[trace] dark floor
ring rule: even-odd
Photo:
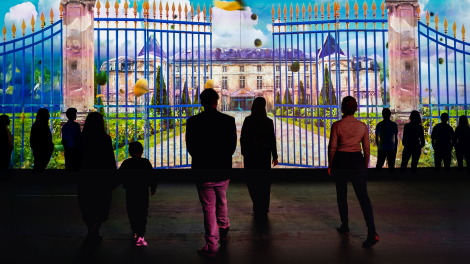
[[[323,170],[288,170],[274,172],[278,180],[272,185],[271,200],[271,210],[268,224],[260,226],[254,222],[251,212],[251,202],[246,186],[238,178],[232,182],[227,193],[230,223],[229,245],[221,249],[214,260],[196,254],[196,249],[204,245],[203,232],[203,215],[194,184],[186,182],[161,183],[158,187],[156,196],[151,197],[146,237],[148,248],[135,248],[130,241],[130,232],[125,205],[125,191],[120,187],[114,191],[109,220],[102,225],[103,243],[97,247],[89,249],[81,246],[87,231],[79,212],[75,185],[57,181],[45,180],[46,176],[31,176],[30,172],[18,172],[11,181],[0,183],[0,263],[218,263],[434,263],[469,263],[470,235],[470,175],[454,172],[436,174],[425,168],[417,174],[377,174],[371,171],[368,187],[375,214],[375,219],[380,241],[373,249],[362,249],[361,245],[367,232],[360,208],[351,185],[349,189],[350,237],[343,237],[334,230],[339,221],[334,184]],[[181,175],[194,172],[186,169]]]

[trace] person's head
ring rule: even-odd
[[[49,111],[45,108],[41,108],[37,111],[35,123],[43,123],[47,124],[49,120],[50,116]]]
[[[449,119],[449,117],[448,113],[442,113],[440,117],[442,123],[447,123]]]
[[[468,126],[468,119],[466,115],[463,115],[459,117],[459,127],[461,126],[463,127]]]
[[[418,111],[414,110],[413,110],[410,115],[410,123],[417,124],[421,124],[421,120],[422,122],[420,115]]]
[[[3,125],[9,126],[10,124],[10,120],[8,115],[0,115],[0,124],[5,124]]]
[[[265,98],[261,97],[257,97],[253,102],[251,110],[251,115],[254,116],[267,116],[266,107],[266,102]]]
[[[218,102],[219,96],[215,90],[213,89],[205,89],[200,95],[201,105],[206,108],[216,108]]]
[[[129,143],[129,147],[128,150],[131,157],[141,157],[143,152],[143,147],[141,143],[137,141]]]
[[[69,120],[75,120],[76,118],[77,113],[77,109],[73,108],[68,108],[66,112],[66,115]]]
[[[104,120],[102,115],[98,112],[90,112],[86,118],[83,129],[83,134],[92,134],[105,133],[104,126]]]
[[[358,104],[357,106],[357,102],[355,98],[351,96],[347,96],[343,98],[341,106],[341,110],[342,112],[345,116],[350,115],[354,115],[354,114],[357,110]]]
[[[390,120],[391,116],[391,112],[389,108],[384,108],[382,111],[382,115],[384,120]]]

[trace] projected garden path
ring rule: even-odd
[[[319,135],[313,133],[313,148],[312,145],[312,133],[302,128],[277,119],[276,124],[277,145],[279,158],[279,163],[291,163],[307,165],[323,166],[327,166],[326,159],[328,143],[328,138],[324,137],[321,130]],[[161,167],[172,167],[191,163],[191,155],[186,156],[185,133],[183,133],[174,138],[170,138],[169,142],[167,141],[150,148],[149,153],[149,159],[154,166]],[[250,112],[238,112],[232,111],[224,113],[233,116],[236,120],[238,144],[233,159],[233,168],[243,168],[243,158],[241,153],[239,140],[243,121]],[[371,156],[370,164],[376,164],[376,156]],[[276,168],[292,168],[292,166],[276,166]],[[283,146],[284,153],[281,153],[281,143]],[[161,158],[162,148],[163,150],[163,163]],[[170,155],[166,155],[168,147]],[[155,156],[156,151],[156,162],[154,164]],[[181,159],[180,156],[180,147],[181,149]]]

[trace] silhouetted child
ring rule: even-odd
[[[467,169],[469,169],[470,157],[470,129],[467,116],[463,115],[459,117],[459,124],[455,131],[455,147],[458,164],[458,170],[461,171],[463,170],[463,163],[464,155],[467,165]]]
[[[376,137],[376,142],[378,150],[378,155],[376,167],[376,171],[381,171],[383,164],[384,166],[385,159],[387,159],[389,170],[390,172],[394,172],[397,149],[398,143],[398,127],[396,123],[390,120],[391,116],[391,110],[385,107],[382,111],[382,115],[384,120],[377,124],[375,133]]]
[[[141,142],[131,142],[129,145],[129,152],[132,158],[125,160],[120,167],[120,170],[133,170],[123,175],[123,188],[126,189],[126,201],[128,216],[130,221],[131,229],[133,233],[133,237],[136,246],[148,246],[144,239],[147,220],[149,201],[149,192],[148,188],[150,185],[152,197],[155,194],[157,185],[154,176],[149,170],[154,169],[148,159],[142,158],[143,148]]]
[[[64,151],[65,163],[66,169],[73,169],[78,170],[81,163],[82,152],[81,139],[81,133],[80,126],[76,121],[75,123],[77,111],[75,108],[67,108],[66,115],[68,119],[67,123],[62,127],[62,143],[64,147]]]

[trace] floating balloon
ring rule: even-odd
[[[139,97],[149,92],[148,83],[149,82],[145,79],[139,79],[136,83],[134,87],[134,94]]]
[[[104,94],[99,94],[95,96],[97,97],[96,98],[104,97]]]
[[[262,41],[260,39],[256,39],[254,42],[255,46],[258,47],[262,46]]]
[[[173,31],[175,27],[176,26],[172,25],[170,27]]]
[[[119,91],[121,94],[125,94],[125,90],[121,88]]]
[[[16,73],[20,73],[20,71],[17,67],[16,69]]]
[[[178,17],[178,15],[174,15],[174,19],[177,19]]]
[[[105,71],[101,71],[97,74],[96,79],[96,83],[101,86],[106,84],[108,81],[108,76],[106,72]]]
[[[443,58],[439,58],[439,64],[443,64],[444,63],[444,59]]]
[[[212,88],[213,90],[214,86],[214,81],[211,79],[209,79],[205,84],[204,88],[206,89],[210,89]]]
[[[11,95],[13,94],[13,86],[9,86],[6,91],[6,94]]]
[[[298,61],[294,61],[292,65],[290,67],[292,72],[298,72],[300,68],[300,65]]]
[[[430,12],[430,15],[431,17],[434,16],[434,12]]]
[[[257,20],[257,15],[256,14],[252,14],[251,17],[252,20]]]
[[[226,11],[231,11],[242,10],[246,9],[244,7],[245,5],[243,1],[242,0],[238,0],[236,1],[229,1],[231,2],[223,1],[215,1],[215,7],[217,7]]]

